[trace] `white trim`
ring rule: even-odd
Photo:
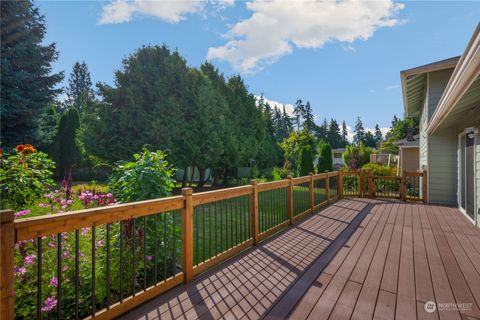
[[[474,213],[473,211],[474,218],[470,217],[467,213],[465,209],[461,205],[461,196],[463,196],[461,193],[461,164],[460,166],[461,158],[461,139],[466,137],[467,132],[464,130],[458,134],[457,157],[457,195],[458,209],[475,225],[477,225],[477,221],[480,217],[478,213],[477,192],[477,174],[478,176],[477,167],[477,149],[476,151],[477,145],[478,133],[474,134],[474,139],[473,143],[474,151],[473,149],[474,157],[473,161],[474,169],[474,189],[473,193],[474,209]],[[465,190],[467,190],[467,182],[464,178]],[[465,156],[464,165],[466,171],[466,153]],[[467,206],[467,199],[465,199],[465,206]]]
[[[473,224],[476,225],[475,221],[468,215],[464,209],[459,206],[459,208],[458,208],[461,213]]]

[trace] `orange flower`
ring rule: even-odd
[[[27,156],[36,152],[36,150],[31,144],[27,144],[23,146],[25,147],[24,148],[21,152],[23,155]]]
[[[15,147],[16,151],[21,153],[24,149],[26,147],[22,144],[18,145]]]

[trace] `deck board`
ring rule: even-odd
[[[189,284],[180,286],[123,315],[122,319],[371,319],[480,319],[480,229],[472,225],[468,219],[455,208],[377,199],[343,199],[331,206],[310,216],[258,245],[197,277]],[[428,300],[437,303],[437,309],[430,313],[425,311],[425,304]],[[456,310],[454,305],[462,303],[463,310]]]

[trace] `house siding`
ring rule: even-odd
[[[476,137],[476,186],[475,184],[476,191],[476,195],[477,205],[476,209],[477,215],[477,220],[476,222],[477,226],[480,226],[480,134],[477,134]]]
[[[421,170],[427,170],[428,161],[427,163],[428,155],[428,136],[426,131],[428,124],[428,105],[427,101],[428,95],[428,87],[425,93],[425,97],[424,101],[425,101],[421,115],[419,125],[419,165]]]
[[[457,188],[458,184],[457,175],[457,155],[458,139],[457,135],[450,132],[445,133],[437,133],[429,137],[428,149],[429,191],[429,202],[438,204],[457,205]]]

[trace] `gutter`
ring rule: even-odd
[[[434,133],[466,92],[470,86],[480,75],[480,22],[475,31],[457,65],[440,99],[433,115],[427,127],[427,134],[431,134]]]

